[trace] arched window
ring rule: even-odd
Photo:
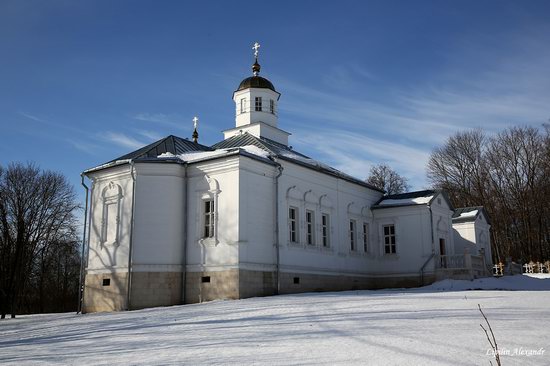
[[[219,184],[217,180],[206,175],[205,178],[208,188],[204,190],[199,191],[198,214],[198,226],[197,230],[200,244],[210,244],[215,245],[219,243],[218,238],[218,197],[220,192],[219,188]]]

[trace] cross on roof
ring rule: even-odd
[[[197,116],[195,116],[192,120],[194,124],[194,127],[196,130],[197,126],[199,120]]]
[[[254,48],[254,54],[255,58],[258,58],[259,50],[259,48],[262,46],[257,42],[255,42],[252,48],[253,50]]]

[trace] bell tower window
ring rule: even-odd
[[[275,104],[273,99],[271,99],[270,102],[270,112],[271,114],[275,114]]]
[[[255,111],[262,111],[262,97],[255,97]]]
[[[246,112],[246,98],[242,98],[241,100],[240,98],[240,113],[242,114]]]

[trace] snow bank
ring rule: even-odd
[[[0,365],[11,365],[240,365],[420,365],[425,366],[488,365],[493,358],[488,352],[489,344],[479,325],[483,320],[477,307],[479,303],[489,319],[501,350],[537,350],[548,347],[548,330],[550,326],[550,291],[521,292],[513,291],[417,292],[410,290],[381,290],[302,294],[206,303],[126,312],[78,315],[68,313],[26,316],[0,321]],[[503,365],[550,365],[550,349],[540,356],[501,356]]]
[[[423,287],[418,290],[427,291],[425,290],[438,291],[452,291],[475,290],[501,290],[546,291],[550,291],[550,277],[546,274],[539,277],[523,275],[505,276],[499,278],[495,277],[481,278],[470,281],[464,280],[445,280],[436,282],[431,285]]]

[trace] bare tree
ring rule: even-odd
[[[45,277],[50,278],[51,273],[44,273],[49,259],[63,247],[75,249],[77,225],[74,212],[79,209],[73,188],[62,174],[49,171],[43,171],[34,165],[15,163],[10,165],[6,169],[0,168],[0,287],[2,296],[1,317],[5,318],[8,313],[14,318],[20,307],[20,300],[28,295],[27,289],[34,288],[40,291],[44,291]],[[27,301],[26,308],[30,307]]]
[[[447,190],[454,207],[484,205],[491,217],[494,253],[524,261],[535,260],[543,261],[550,256],[550,200],[550,182],[548,178],[550,173],[550,130],[547,126],[544,130],[531,127],[512,127],[488,138],[481,130],[460,132],[450,137],[444,145],[434,150],[427,165],[428,178],[434,187]]]
[[[484,201],[486,195],[487,169],[484,159],[487,139],[482,130],[478,129],[464,132],[460,132],[450,137],[443,146],[438,148],[433,151],[428,163],[428,178],[433,186],[447,191],[454,202],[460,202],[460,205],[472,206]]]
[[[387,194],[397,194],[406,192],[410,188],[408,184],[408,180],[404,177],[400,175],[394,170],[385,164],[379,164],[371,168],[370,173],[366,181],[368,183],[380,189],[385,190]]]

